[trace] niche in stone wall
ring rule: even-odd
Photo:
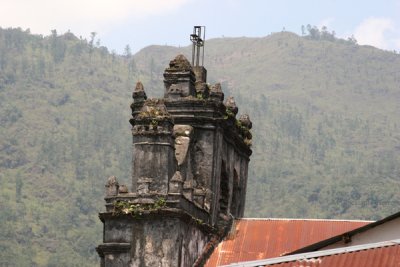
[[[228,210],[229,196],[229,176],[226,170],[226,165],[224,161],[222,161],[221,166],[220,184],[219,201],[220,213],[226,214]]]
[[[241,193],[240,180],[237,172],[236,169],[234,169],[233,186],[232,198],[231,207],[230,211],[233,216],[237,218],[238,217],[240,216],[241,200]]]

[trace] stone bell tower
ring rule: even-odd
[[[101,266],[109,267],[124,266],[202,266],[214,247],[229,231],[234,218],[243,217],[249,158],[251,154],[251,122],[247,114],[237,118],[238,109],[232,96],[224,103],[224,96],[219,83],[211,86],[206,83],[207,70],[197,62],[192,64],[182,55],[178,55],[164,71],[164,97],[160,99],[147,99],[143,84],[138,82],[133,93],[132,114],[131,124],[133,141],[132,178],[131,190],[126,186],[119,185],[116,177],[110,177],[107,183],[106,211],[99,214],[104,226],[103,243],[97,247],[101,260]],[[192,43],[195,48],[205,43],[196,28],[192,36],[199,38]]]

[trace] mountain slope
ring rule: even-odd
[[[128,60],[108,53],[107,48],[95,47],[85,40],[81,40],[70,34],[60,36],[54,35],[47,37],[35,36],[17,29],[0,30],[0,109],[1,119],[0,134],[0,177],[1,185],[0,204],[1,208],[0,251],[0,266],[92,266],[98,261],[94,246],[100,242],[101,234],[101,225],[96,214],[103,208],[102,197],[106,176],[113,174],[127,180],[130,174],[129,131],[129,104],[130,90],[127,86],[128,68]]]

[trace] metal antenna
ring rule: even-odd
[[[205,26],[194,26],[193,32],[194,33],[190,35],[190,40],[191,40],[193,44],[192,49],[192,66],[199,66],[200,54],[200,47],[202,47],[202,61],[201,65],[205,64],[204,63],[204,53],[205,33]],[[202,34],[202,28],[203,30],[203,37]]]

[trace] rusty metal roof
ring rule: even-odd
[[[270,266],[277,267],[348,267],[400,267],[400,239],[360,245],[327,250],[292,255],[268,259],[255,261],[242,262],[225,266],[226,267],[266,267]]]
[[[205,266],[210,267],[225,265],[232,263],[265,259],[281,256],[285,254],[300,248],[342,233],[352,230],[372,222],[370,221],[321,220],[317,219],[241,219],[236,221],[235,226],[236,230],[232,237],[225,240],[216,247]]]
[[[319,241],[309,246],[306,246],[299,249],[291,252],[290,254],[295,254],[315,251],[319,250],[330,245],[341,241],[343,237],[343,235],[346,235],[351,241],[351,237],[357,234],[360,234],[388,222],[396,219],[400,217],[400,212],[391,215],[387,217],[382,219],[363,226],[359,228],[354,229],[342,234],[337,235],[324,240]]]

